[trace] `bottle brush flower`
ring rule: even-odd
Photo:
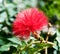
[[[13,26],[13,31],[14,35],[15,35],[21,39],[26,39],[30,37],[30,33],[32,32],[32,33],[36,31],[41,31],[44,26],[48,25],[48,17],[41,11],[40,11],[36,8],[30,8],[25,10],[24,10],[18,13],[15,20],[14,19]]]

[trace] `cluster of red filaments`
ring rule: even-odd
[[[18,37],[21,39],[26,39],[30,37],[30,32],[32,32],[32,33],[36,31],[41,31],[44,26],[48,25],[48,20],[46,15],[41,11],[40,11],[36,8],[29,8],[31,9],[27,9],[22,11],[18,13],[14,22],[13,23],[13,33]]]

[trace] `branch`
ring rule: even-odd
[[[19,50],[23,50],[27,48],[33,44],[42,42],[40,41],[32,41],[31,43],[24,47]],[[54,45],[56,45],[54,43],[47,41],[49,42],[43,41],[43,43],[49,44],[53,46]]]

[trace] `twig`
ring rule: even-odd
[[[48,30],[48,31],[46,39],[46,43],[48,40],[49,36],[47,36],[51,33],[49,31],[49,27],[51,27],[52,26],[50,22],[48,25]],[[48,48],[46,46],[45,50],[45,54],[49,53],[48,52]]]
[[[33,44],[38,43],[42,42],[41,41],[32,41],[31,43],[24,47],[19,50],[25,50],[23,49],[27,48]],[[43,41],[43,43],[44,43],[49,44],[53,46],[55,44],[53,43],[48,41],[47,43],[45,42],[47,41]]]
[[[34,37],[42,42],[44,41],[43,37],[42,37],[36,32],[34,32],[32,33]]]

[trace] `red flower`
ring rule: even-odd
[[[39,29],[39,31],[42,30],[43,26],[46,26],[48,23],[47,15],[46,17],[45,15],[41,10],[39,13],[39,10],[35,8],[31,8],[26,10],[25,10],[17,14],[15,21],[13,23],[13,32],[15,35],[20,37],[21,38],[26,39],[30,36],[30,32],[38,31]]]

